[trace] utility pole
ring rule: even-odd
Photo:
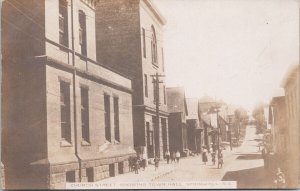
[[[159,124],[159,108],[160,104],[159,93],[159,84],[164,82],[159,80],[160,77],[164,77],[164,75],[159,75],[156,71],[156,74],[150,76],[153,78],[152,82],[154,86],[154,103],[156,106],[156,119],[154,131],[155,139],[155,156],[160,158],[160,142],[159,137],[160,139]]]
[[[217,107],[216,113],[217,111],[217,122],[218,136],[217,135],[218,139],[217,141],[219,142],[217,142],[218,146],[218,153],[220,150],[220,134],[221,134],[219,122],[219,117],[218,113],[219,111],[217,106],[216,109]]]

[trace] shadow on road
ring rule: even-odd
[[[237,157],[237,160],[249,160],[262,159],[262,155],[260,154],[238,154],[241,155]]]
[[[241,189],[245,189],[249,188],[253,189],[266,188],[275,188],[271,177],[267,174],[265,174],[264,167],[258,167],[256,168],[247,169],[236,171],[230,171],[226,173],[222,179],[222,181],[237,181],[237,188]]]

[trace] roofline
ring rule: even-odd
[[[269,107],[274,105],[278,100],[282,100],[283,99],[284,101],[285,97],[286,96],[276,96],[272,98],[270,102]]]
[[[158,20],[159,20],[162,25],[166,25],[167,21],[160,12],[159,10],[154,4],[151,0],[143,0],[145,3],[150,9],[154,14]]]
[[[299,64],[294,64],[296,65],[291,65],[287,71],[281,83],[281,87],[284,88],[290,80],[291,79],[292,79],[294,75],[298,72],[299,72]]]

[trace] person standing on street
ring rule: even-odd
[[[159,164],[159,159],[160,161],[159,157],[156,156],[154,160],[155,167],[155,171],[158,170]]]
[[[207,160],[208,162],[207,156],[207,152],[208,152],[205,146],[202,153],[202,160],[204,163],[205,166],[206,164]]]
[[[215,165],[216,159],[216,153],[213,151],[211,154],[212,160],[212,164]]]
[[[219,150],[218,155],[218,168],[222,168],[223,162],[223,155],[221,150]]]
[[[176,158],[175,154],[176,156],[175,152],[172,152],[171,159],[171,165],[173,161],[175,163],[176,163],[175,160],[175,156]]]
[[[264,164],[264,168],[267,169],[266,158],[266,149],[264,146],[262,150],[261,153],[262,151],[262,156]]]
[[[168,165],[169,163],[170,157],[170,153],[168,149],[165,154],[167,162]]]
[[[177,163],[179,163],[180,155],[180,153],[177,149],[176,156]]]
[[[139,158],[136,157],[135,162],[135,167],[134,165],[135,173],[135,174],[139,174],[140,162]]]

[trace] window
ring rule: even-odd
[[[148,97],[148,85],[147,76],[148,75],[144,74],[144,79],[145,83],[144,81],[145,85],[144,84],[145,87],[145,97]]]
[[[164,97],[164,104],[166,104],[166,91],[165,86],[164,84],[163,89],[164,93],[163,91]]]
[[[61,136],[62,140],[64,140],[70,143],[71,143],[71,135],[70,116],[70,84],[62,81],[60,83],[60,104],[61,112]]]
[[[152,59],[152,64],[155,64],[153,65],[158,66],[157,61],[157,42],[155,30],[153,26],[151,27],[152,29],[152,38],[151,43]]]
[[[119,98],[115,97],[114,98],[114,117],[115,133],[115,140],[119,141],[120,143],[120,137],[119,122]]]
[[[143,27],[142,31],[143,35],[143,55],[145,59],[146,57],[146,37],[145,30]]]
[[[87,48],[86,31],[86,16],[84,12],[80,10],[79,13],[79,43],[81,47],[81,54],[85,56],[87,56]]]
[[[89,107],[88,109],[89,103],[88,92],[88,88],[84,87],[81,87],[81,114],[82,132],[82,139],[87,142],[90,142],[89,129]]]
[[[111,142],[111,132],[110,115],[110,96],[106,94],[104,96],[104,106],[105,122],[105,136],[106,140]]]
[[[64,46],[68,47],[68,6],[67,1],[63,0],[59,0],[59,43]]]
[[[147,144],[148,146],[152,146],[153,144],[153,131],[150,130],[150,123],[148,122],[146,122],[147,136]]]
[[[162,56],[162,71],[164,72],[165,71],[164,60],[164,52],[163,48],[161,48]]]

